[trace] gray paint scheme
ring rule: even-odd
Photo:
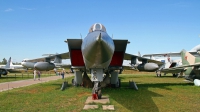
[[[81,48],[81,49],[84,61],[86,68],[108,68],[109,65],[111,61],[114,51],[115,47],[113,41],[109,35],[105,32],[101,31],[96,31],[89,33],[84,39]]]

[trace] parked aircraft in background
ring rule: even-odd
[[[188,52],[184,50],[182,50],[181,53],[182,65],[180,66],[170,68],[164,69],[163,69],[159,72],[164,73],[171,73],[175,74],[180,73],[180,75],[183,75],[184,74],[186,79],[194,81],[192,80],[196,79],[200,79],[200,57],[196,57],[191,54]]]
[[[13,65],[11,58],[12,57],[10,57],[6,65],[0,65],[0,68],[4,68],[8,70],[11,69],[23,69],[23,66],[21,65]]]
[[[47,57],[40,58],[34,59],[24,59],[21,63],[23,67],[28,68],[34,69],[34,68],[41,71],[45,71],[52,70],[57,67],[59,68],[60,67],[64,68],[68,67],[69,69],[70,65],[68,64],[62,64],[62,59],[67,59],[69,55],[68,53],[61,53],[63,54],[59,54],[51,55]]]
[[[21,65],[13,65],[11,58],[12,57],[10,57],[6,65],[0,65],[0,71],[1,73],[0,74],[3,75],[7,75],[8,72],[13,73],[22,72],[20,71],[24,70],[24,67]]]
[[[172,66],[168,66],[171,67],[169,68],[178,66],[182,65],[182,59],[179,59],[173,60],[170,59],[173,57],[181,57],[181,53],[179,52],[170,52],[168,53],[161,53],[147,54],[146,54],[141,57],[149,57],[151,59],[157,60],[162,57],[167,58],[169,59],[167,60],[171,60],[171,62],[171,64]],[[198,45],[196,46],[189,51],[188,52],[193,55],[199,57],[200,55],[200,45]],[[161,76],[161,73],[157,72],[157,76]],[[177,76],[179,75],[175,73],[171,73],[174,75],[172,76]],[[163,68],[167,69],[168,67],[164,67],[161,69],[165,69]],[[160,68],[159,71],[161,70]]]
[[[136,62],[133,62],[137,64],[131,64],[130,62],[130,64],[133,70],[134,69],[139,71],[156,72],[156,75],[158,76],[162,75],[158,72],[162,69],[167,68],[174,67],[178,65],[179,65],[178,61],[170,60],[170,58],[169,57],[159,58],[155,58],[153,57],[150,59],[142,57],[141,56],[139,52],[137,57],[136,55],[135,58]],[[125,67],[128,68],[126,67],[131,67],[126,65]],[[174,77],[177,74],[173,74]]]
[[[141,57],[149,57],[151,59],[153,57],[170,57],[168,58],[173,57],[180,57],[181,55],[181,53],[179,52],[170,52],[166,53],[160,53],[146,54]],[[200,45],[198,45],[196,46],[189,51],[188,52],[193,55],[196,56],[200,56]]]
[[[138,53],[138,56],[129,54],[130,55],[125,54],[125,60],[126,58],[130,59],[131,58],[132,60],[129,67],[132,67],[130,68],[135,69],[139,71],[154,72],[158,70],[161,66],[163,66],[164,63],[163,62],[159,60],[160,61],[151,59],[141,57],[140,53]],[[127,68],[128,66],[126,66]]]

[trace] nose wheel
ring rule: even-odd
[[[101,99],[102,96],[100,82],[99,81],[95,81],[94,84],[94,86],[92,90],[92,99],[94,100]]]

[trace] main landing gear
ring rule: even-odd
[[[109,86],[107,87],[119,88],[121,85],[121,81],[118,77],[118,73],[119,72],[115,71],[110,72],[112,73],[106,72],[106,76],[104,78],[103,76],[104,74],[103,69],[95,68],[93,69],[91,69],[91,77],[90,79],[85,71],[83,77],[82,75],[83,71],[74,71],[74,75],[75,75],[74,79],[72,79],[72,84],[75,86],[81,86],[91,88],[93,87],[92,92],[92,99],[94,100],[101,99],[102,97],[102,92],[101,88],[105,87]],[[112,76],[109,76],[110,75]]]

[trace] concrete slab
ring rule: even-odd
[[[92,109],[97,109],[98,107],[98,105],[85,105],[83,109],[85,110]]]
[[[114,105],[102,105],[103,110],[114,110]]]
[[[85,104],[95,103],[99,103],[104,104],[110,103],[108,96],[102,96],[102,99],[94,100],[93,101],[92,96],[89,96],[86,101]]]

